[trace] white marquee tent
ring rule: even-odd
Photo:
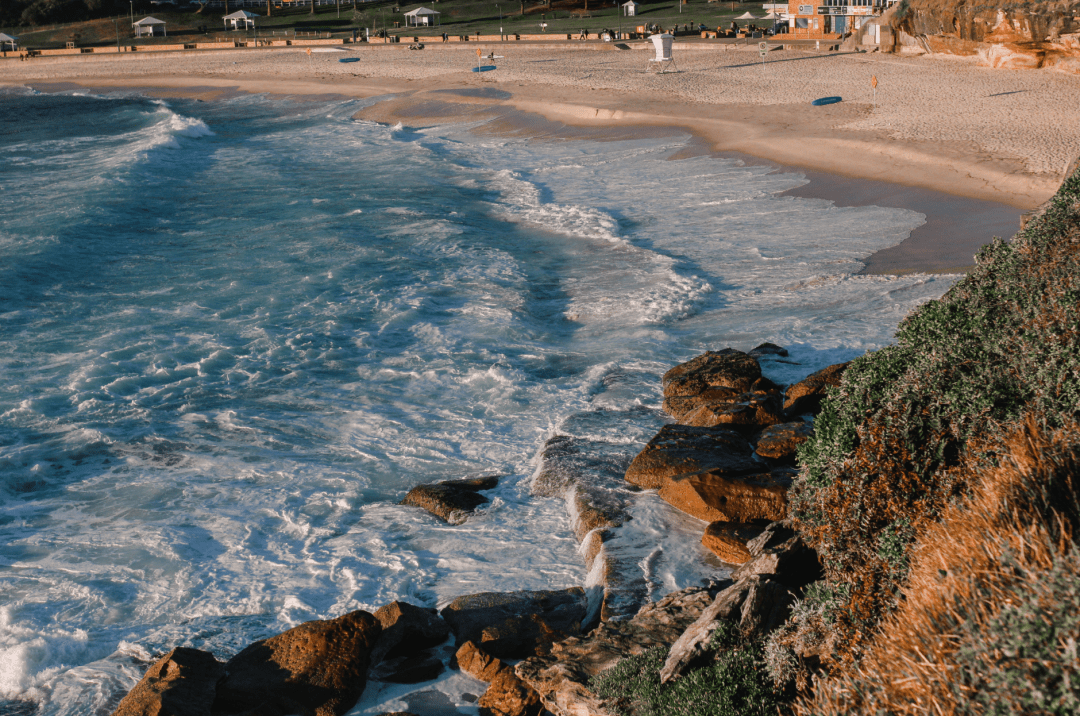
[[[0,51],[4,51],[8,50],[13,51],[17,51],[18,47],[18,38],[2,33],[0,33]]]
[[[232,29],[247,29],[255,27],[254,18],[260,15],[244,10],[240,10],[222,17],[226,24],[232,22]]]
[[[627,17],[636,16],[637,8],[641,5],[633,0],[626,0],[628,1],[622,4],[623,12],[624,16],[629,16]]]
[[[167,37],[166,22],[155,18],[151,16],[149,16],[133,23],[136,37],[149,36],[154,36],[156,32],[155,28],[161,25],[163,32],[161,33]]]
[[[406,26],[412,25],[415,26],[425,26],[438,25],[440,12],[424,7],[420,7],[404,14],[406,19]]]

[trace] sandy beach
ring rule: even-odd
[[[264,92],[278,95],[387,97],[361,114],[365,119],[425,126],[442,122],[488,120],[482,131],[516,132],[543,139],[634,136],[674,130],[693,133],[702,152],[738,152],[785,166],[882,184],[877,193],[862,187],[849,204],[873,202],[881,194],[896,196],[895,185],[947,194],[976,204],[923,201],[947,220],[904,243],[908,248],[878,267],[883,272],[956,269],[992,233],[1006,236],[1001,217],[1038,206],[1056,191],[1070,162],[1080,154],[1080,78],[1056,72],[996,70],[976,66],[973,59],[773,49],[763,65],[756,49],[690,42],[675,43],[676,73],[644,73],[649,54],[642,42],[623,52],[608,44],[428,44],[423,51],[409,51],[407,45],[348,45],[343,52],[305,52],[303,47],[116,56],[48,57],[25,62],[7,59],[0,64],[0,83],[50,90],[76,87],[139,89],[149,94],[214,98],[238,92]],[[955,237],[954,256],[928,260],[939,252],[941,231],[956,233],[959,222],[947,218],[977,216],[970,238]],[[843,201],[859,184],[819,183],[814,196]],[[493,72],[472,73],[477,49],[504,55]],[[840,94],[844,102],[822,108],[809,105],[814,98]],[[361,57],[358,63],[338,63],[346,55]],[[879,79],[875,103],[870,77]]]

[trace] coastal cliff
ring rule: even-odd
[[[914,49],[945,54],[978,56],[981,64],[995,68],[1022,69],[1048,68],[1080,74],[1080,4],[1074,0],[1046,0],[1015,3],[978,3],[967,0],[905,0],[893,11],[891,24],[902,32],[901,39],[922,38],[911,45]]]

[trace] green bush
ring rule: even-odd
[[[775,716],[785,699],[773,686],[763,662],[761,645],[740,638],[735,625],[729,623],[716,631],[710,644],[711,658],[708,664],[666,685],[660,683],[659,673],[669,651],[662,646],[626,659],[591,679],[589,686],[596,695],[609,701],[613,710],[621,715],[652,716]]]
[[[829,590],[848,594],[836,624],[840,657],[854,658],[883,615],[891,611],[906,574],[911,543],[927,526],[937,520],[946,505],[967,492],[966,478],[973,466],[995,464],[1001,440],[1029,415],[1039,415],[1052,428],[1080,415],[1080,183],[1080,171],[1064,184],[1048,210],[1008,243],[996,239],[979,251],[976,268],[941,298],[919,307],[898,326],[896,344],[853,361],[838,388],[831,391],[815,424],[815,434],[798,452],[802,471],[791,492],[791,512],[804,536],[823,558]]]

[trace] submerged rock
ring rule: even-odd
[[[355,611],[332,620],[307,622],[271,638],[253,643],[235,656],[226,665],[227,676],[219,683],[214,706],[214,713],[234,714],[259,709],[259,713],[290,713],[320,716],[340,716],[353,707],[365,688],[370,654],[381,631],[379,621],[369,612]]]
[[[754,460],[751,446],[741,434],[724,427],[698,427],[673,424],[663,426],[659,432],[633,460],[625,473],[626,480],[645,489],[659,489],[672,477],[711,470],[720,473],[744,473],[760,468],[760,463]]]
[[[225,674],[225,665],[215,659],[212,654],[194,648],[176,647],[153,664],[136,686],[123,698],[112,716],[210,716],[218,680]]]
[[[584,590],[580,586],[562,590],[525,591],[506,593],[483,593],[458,597],[443,609],[441,613],[455,635],[458,645],[470,641],[495,656],[503,658],[524,658],[547,650],[551,644],[580,633],[587,611],[587,600]]]
[[[553,645],[550,653],[524,660],[515,667],[518,676],[539,694],[544,706],[557,716],[610,715],[602,701],[588,690],[587,684],[591,677],[612,666],[625,657],[639,654],[658,646],[669,646],[692,624],[710,603],[718,590],[718,586],[710,588],[696,587],[674,593],[657,602],[646,605],[633,618],[623,621],[606,621],[586,636],[571,638]]]
[[[668,480],[660,490],[660,497],[681,511],[708,522],[750,523],[756,521],[772,521],[784,519],[787,509],[787,492],[796,473],[792,470],[781,468],[768,472],[751,474],[731,475],[709,471],[683,478]]]
[[[817,414],[820,410],[821,404],[829,388],[839,386],[844,372],[850,363],[846,362],[829,366],[788,387],[785,393],[784,410],[787,415],[794,416],[808,414]]]
[[[748,351],[748,355],[756,358],[777,356],[784,357],[789,357],[789,352],[785,348],[769,342],[765,342]]]
[[[498,484],[499,475],[453,480],[415,486],[399,504],[419,507],[451,524],[459,524],[465,521],[476,508],[488,502],[488,498],[477,493],[495,488]]]

